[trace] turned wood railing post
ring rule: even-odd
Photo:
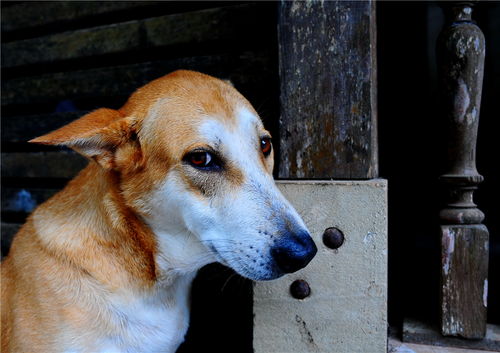
[[[480,29],[471,19],[473,3],[469,2],[454,2],[446,6],[448,21],[438,40],[438,56],[440,72],[443,113],[447,116],[448,148],[448,170],[440,178],[448,193],[445,208],[440,211],[442,251],[441,276],[441,331],[443,335],[459,336],[471,339],[483,338],[486,333],[488,252],[488,230],[482,223],[484,215],[473,202],[473,193],[483,178],[476,170],[476,144],[484,67],[485,45],[484,37]]]

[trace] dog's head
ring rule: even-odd
[[[227,265],[245,277],[257,280],[269,280],[305,267],[316,253],[317,249],[300,217],[278,190],[272,178],[273,160],[273,149],[270,135],[249,102],[228,83],[203,74],[187,71],[176,71],[137,90],[120,110],[99,109],[54,132],[36,139],[32,142],[66,145],[99,163],[101,167],[119,176],[116,180],[124,203],[138,215],[152,229],[157,247],[157,258],[160,268],[182,271],[195,269],[206,263],[217,261]]]

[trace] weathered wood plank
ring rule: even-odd
[[[229,79],[237,86],[244,86],[250,83],[261,82],[266,79],[272,65],[268,52],[246,52],[238,54],[226,54],[210,56],[203,56],[119,66],[110,68],[103,68],[69,72],[49,74],[32,77],[11,79],[2,81],[2,105],[43,103],[63,99],[79,99],[83,97],[128,96],[137,88],[154,79],[178,69],[188,69],[195,70],[223,78]]]
[[[118,11],[127,10],[131,10],[150,5],[151,3],[140,1],[115,1],[93,2],[67,1],[55,2],[25,2],[11,6],[2,9],[1,20],[1,28],[2,32],[8,32],[28,28],[37,27],[59,23],[65,23],[94,16],[109,14]]]
[[[87,112],[81,111],[76,111],[74,112],[67,112],[26,116],[4,117],[1,120],[1,136],[2,142],[18,143],[25,142],[49,132],[69,123],[74,120],[84,115]]]
[[[279,176],[283,178],[356,179],[375,178],[378,174],[376,111],[376,85],[375,5],[373,1],[347,1],[301,2],[281,1],[279,9],[279,21],[278,25],[279,39],[281,96]]]
[[[402,341],[404,342],[429,345],[434,346],[454,347],[466,349],[464,353],[474,351],[474,352],[485,351],[500,352],[500,325],[487,324],[486,334],[483,340],[465,340],[459,337],[443,336],[440,331],[440,329],[433,324],[415,320],[413,319],[405,319],[402,332]]]
[[[476,147],[485,58],[485,39],[480,29],[472,20],[472,3],[450,2],[446,7],[448,11],[448,22],[440,35],[437,45],[441,84],[441,102],[447,125],[448,156],[446,173],[440,177],[448,192],[445,207],[440,211],[442,248],[441,289],[441,330],[443,335],[458,336],[470,339],[480,339],[485,336],[487,313],[489,235],[486,227],[480,223],[484,220],[484,213],[477,208],[473,200],[473,193],[483,178],[476,169]]]
[[[1,206],[2,212],[23,212],[28,213],[52,196],[59,190],[57,189],[29,188],[20,188],[2,187]]]
[[[64,178],[68,179],[74,177],[81,169],[87,165],[87,160],[83,157],[72,151],[58,151],[56,152],[22,152],[2,153],[2,165],[1,176],[5,178],[16,178],[20,177],[35,178]]]
[[[486,333],[488,281],[489,234],[486,226],[479,224],[477,225],[441,226],[442,242],[442,265],[441,270],[442,286],[441,290],[442,332],[447,335],[456,336],[473,339],[482,339]]]
[[[142,20],[132,21],[87,29],[60,33],[38,38],[29,39],[2,44],[2,64],[4,68],[18,66],[109,54],[113,54],[149,48],[188,43],[192,45],[217,40],[235,40],[240,41],[256,37],[259,32],[262,37],[262,31],[248,31],[254,24],[260,13],[255,5],[239,5],[157,17]]]

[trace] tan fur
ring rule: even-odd
[[[152,82],[136,91],[120,110],[99,109],[60,129],[31,141],[37,143],[69,146],[92,160],[86,168],[60,192],[36,209],[15,237],[9,255],[1,265],[2,352],[55,352],[63,350],[61,343],[69,329],[79,331],[88,339],[87,351],[92,351],[93,338],[101,333],[118,331],[104,306],[107,296],[117,293],[132,297],[153,291],[160,274],[155,261],[157,242],[152,232],[139,216],[149,214],[144,197],[163,180],[171,168],[182,170],[181,158],[195,141],[195,128],[206,115],[216,117],[230,127],[233,123],[235,101],[254,112],[250,104],[227,83],[199,73],[178,71]],[[243,176],[235,166],[229,166],[227,176],[230,185],[237,186],[243,182]],[[145,118],[156,108],[166,119],[145,122]],[[206,193],[196,183],[190,182],[190,187]],[[272,160],[263,162],[268,170],[272,169]]]

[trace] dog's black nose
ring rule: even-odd
[[[310,262],[317,252],[317,247],[308,233],[300,233],[298,234],[289,234],[283,235],[278,243],[271,248],[271,254],[279,269],[284,273],[290,273],[295,272],[304,267]]]

